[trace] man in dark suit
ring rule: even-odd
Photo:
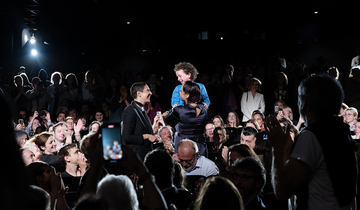
[[[152,94],[149,87],[143,82],[137,82],[132,85],[130,89],[130,93],[134,100],[131,104],[125,108],[123,115],[123,138],[126,144],[134,149],[134,150],[139,156],[142,161],[148,152],[152,150],[152,142],[157,141],[157,137],[154,135],[151,123],[149,118],[146,113],[144,109],[144,105],[146,102],[150,102],[150,98]]]

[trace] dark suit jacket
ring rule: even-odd
[[[123,131],[122,135],[125,142],[128,146],[132,147],[142,160],[144,160],[145,155],[152,150],[152,143],[148,140],[143,138],[143,134],[154,134],[153,131],[152,126],[149,119],[147,115],[142,113],[142,111],[136,104],[134,100],[129,106],[125,108],[123,115]]]
[[[183,189],[180,189],[174,186],[172,186],[172,187],[163,191],[162,192],[163,195],[165,200],[169,208],[170,204],[175,204],[178,210],[185,210],[186,208],[190,208],[190,206],[195,199],[195,195],[194,197],[190,192]]]

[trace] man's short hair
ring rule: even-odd
[[[69,153],[69,149],[73,148],[77,148],[77,144],[73,143],[74,144],[68,144],[62,147],[59,151],[57,155],[58,161],[61,164],[65,166],[66,166],[66,162],[64,158],[65,157],[70,155]]]
[[[263,189],[265,185],[266,181],[266,171],[263,165],[258,157],[249,156],[247,157],[239,158],[235,161],[234,166],[234,170],[241,169],[251,170],[253,172],[255,181],[259,181],[258,180],[262,181],[262,185],[259,189],[258,192],[261,192]]]
[[[143,92],[145,84],[146,85],[148,85],[144,82],[137,82],[135,83],[131,86],[130,91],[131,96],[135,99],[137,98],[137,93],[138,91]]]
[[[194,153],[200,152],[199,151],[198,147],[196,143],[196,142],[193,141],[189,139],[184,139],[180,141],[177,146],[178,149],[183,146],[187,145],[191,145],[190,146],[194,151]]]
[[[64,124],[67,128],[67,124],[64,122],[60,122],[56,123],[53,127],[53,131],[55,132],[55,131],[58,126],[63,126]]]
[[[158,149],[157,149],[150,152],[145,156],[144,163],[147,168],[148,168],[149,172],[153,174],[155,177],[155,181],[158,187],[161,188],[166,188],[171,186],[172,184],[172,180],[174,169],[174,163],[172,158],[167,151]]]
[[[90,145],[90,138],[96,133],[91,132],[90,133],[82,137],[81,141],[80,142],[80,152],[84,154],[85,157],[88,158],[88,149]]]
[[[195,81],[197,77],[198,73],[197,69],[190,63],[188,62],[181,62],[177,64],[176,64],[174,68],[174,70],[175,72],[181,70],[183,70],[185,74],[189,74],[190,72],[191,76],[190,79],[192,80],[190,81]]]
[[[57,117],[59,117],[60,114],[65,114],[65,116],[67,116],[67,112],[63,110],[62,110],[57,113]]]
[[[301,98],[306,99],[307,107],[307,111],[312,113],[315,117],[327,117],[331,116],[338,115],[343,101],[344,101],[344,93],[341,84],[336,80],[332,78],[326,74],[321,74],[312,76],[305,79],[299,84],[298,91],[299,99]]]
[[[249,136],[253,135],[256,136],[257,132],[256,128],[252,127],[244,127],[242,130],[241,134],[243,134],[245,136]]]
[[[158,131],[159,136],[161,137],[161,134],[162,130],[166,128],[170,131],[171,135],[172,136],[173,136],[173,132],[171,127],[167,126],[162,126]]]
[[[112,208],[116,209],[137,210],[138,208],[138,202],[137,195],[134,188],[130,178],[125,175],[107,175],[97,184],[97,194],[101,197],[106,199],[112,207]]]

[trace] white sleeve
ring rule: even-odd
[[[247,98],[248,92],[244,92],[241,99],[241,110],[244,116],[250,119],[251,119],[251,112],[249,115],[249,111],[247,102]]]
[[[261,95],[260,104],[259,102],[260,110],[263,114],[265,110],[265,104],[264,95]]]

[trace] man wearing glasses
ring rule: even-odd
[[[237,188],[242,196],[244,207],[249,210],[254,209],[267,209],[258,195],[260,194],[266,182],[266,174],[265,169],[260,160],[256,157],[247,157],[243,158],[240,158],[235,161],[234,166],[234,172],[232,180],[234,184]]]
[[[188,139],[184,139],[177,145],[178,147],[177,161],[181,164],[185,172],[186,177],[187,176],[198,175],[208,177],[213,175],[217,175],[219,174],[219,170],[218,168],[213,161],[210,160],[203,156],[200,156],[199,153],[197,145],[194,141]]]

